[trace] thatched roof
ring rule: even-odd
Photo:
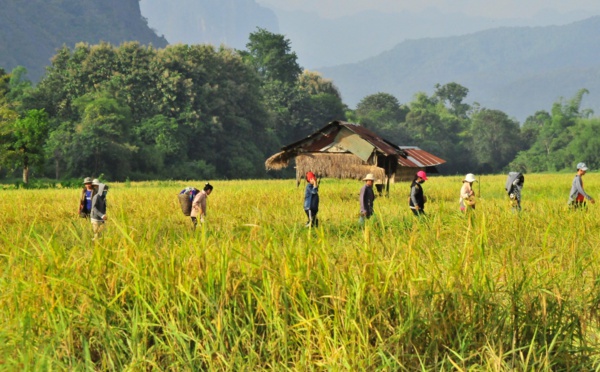
[[[306,153],[296,156],[296,177],[298,181],[303,178],[308,171],[315,173],[319,178],[323,177],[349,179],[362,179],[366,174],[371,173],[379,180],[385,179],[385,172],[383,168],[377,167],[377,165],[366,163],[356,156],[350,153]]]
[[[266,161],[265,164],[267,170],[280,170],[287,167],[291,158],[292,159],[297,155],[292,152],[281,151],[269,157]]]
[[[384,139],[362,126],[341,121],[333,121],[318,131],[303,139],[283,147],[280,152],[273,155],[266,160],[265,165],[267,170],[280,170],[288,166],[291,159],[296,159],[297,179],[302,178],[307,171],[311,171],[323,177],[362,179],[367,173],[373,173],[378,179],[383,180],[386,175],[390,176],[394,174],[399,167],[427,169],[446,162],[416,147],[400,147]]]
[[[406,155],[399,147],[375,134],[362,126],[341,121],[333,121],[318,131],[299,141],[283,147],[281,152],[275,154],[266,160],[265,165],[268,170],[278,170],[288,166],[290,159],[305,153],[351,153],[358,157],[363,161],[376,163],[378,156],[391,157],[397,158],[400,155]]]

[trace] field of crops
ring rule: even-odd
[[[93,242],[90,222],[77,217],[79,190],[0,190],[0,369],[5,370],[270,370],[492,370],[600,370],[600,220],[599,203],[583,211],[570,211],[566,204],[573,174],[526,175],[522,213],[511,212],[504,190],[505,176],[484,176],[475,188],[481,194],[472,220],[457,210],[461,177],[432,177],[424,185],[428,218],[420,221],[407,209],[408,183],[392,184],[389,198],[379,197],[375,202],[376,216],[362,229],[358,224],[358,194],[362,182],[324,179],[320,187],[320,226],[316,229],[304,229],[303,188],[291,180],[214,181],[206,223],[193,232],[175,197],[187,185],[201,187],[203,182],[158,182],[109,184],[107,226],[102,238]],[[600,175],[591,173],[583,177],[587,193],[600,198]]]

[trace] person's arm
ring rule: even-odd
[[[103,202],[102,201],[99,194],[97,194],[92,198],[96,198],[96,200],[92,199],[92,209],[91,214],[93,214],[100,217],[102,220],[106,220],[107,219],[107,215],[104,213],[102,213],[98,207],[98,204]]]
[[[202,220],[206,215],[206,197],[207,197],[206,193],[201,193],[200,200],[199,199],[200,212],[200,216]]]
[[[410,196],[413,206],[415,209],[419,209],[419,204],[416,197],[417,190],[418,184],[417,186],[416,184],[411,187],[411,191]]]
[[[574,180],[574,186],[577,192],[578,193],[582,195],[587,199],[591,201],[593,201],[593,198],[584,191],[582,184],[581,177],[576,177]]]
[[[473,193],[471,186],[467,183],[464,183],[461,189],[461,198],[466,199],[468,199]]]
[[[85,206],[86,201],[85,192],[85,188],[82,192],[80,200],[79,210],[78,213],[81,213],[83,210]]]
[[[304,206],[304,210],[309,210],[310,208],[311,201],[313,192],[312,193],[310,185],[307,185],[305,189],[304,203],[303,208]]]
[[[365,202],[365,194],[366,188],[367,187],[363,186],[360,191],[360,197],[359,195],[360,205],[360,211],[361,215],[366,215],[367,213],[367,206]]]

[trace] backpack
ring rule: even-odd
[[[518,172],[510,172],[508,175],[506,183],[505,188],[506,191],[509,196],[515,192],[516,191],[521,191],[519,190],[523,187],[524,181],[524,176],[522,173]],[[516,188],[517,190],[514,189]]]
[[[200,190],[192,187],[187,187],[181,191],[178,195],[178,199],[181,207],[182,213],[186,216],[190,216],[192,208],[192,203],[194,198]]]

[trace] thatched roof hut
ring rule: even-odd
[[[279,170],[289,166],[291,160],[295,159],[296,165],[296,177],[298,182],[303,178],[307,171],[311,171],[321,177],[362,179],[367,173],[373,173],[377,179],[377,183],[389,183],[399,167],[408,167],[415,171],[430,166],[418,161],[402,148],[378,136],[369,130],[359,125],[341,121],[334,121],[318,131],[301,140],[286,146],[279,152],[267,159],[265,163],[267,170]],[[410,147],[410,151],[422,158],[424,151]],[[438,160],[444,163],[442,159],[434,157]]]

